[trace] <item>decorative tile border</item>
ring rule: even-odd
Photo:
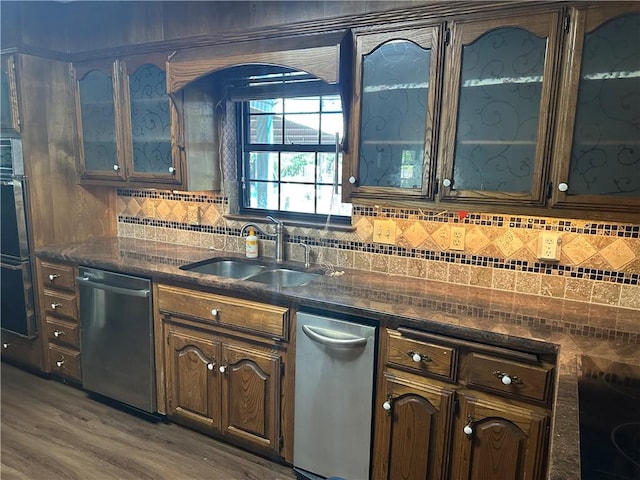
[[[386,255],[481,267],[569,277],[569,278],[602,281],[628,285],[640,285],[640,273],[629,273],[607,270],[537,262],[532,263],[526,260],[507,260],[496,257],[468,254],[460,252],[440,251],[407,248],[395,245],[389,245],[296,235],[286,235],[286,241],[293,243],[304,242],[311,246],[339,249],[365,253]],[[240,228],[205,225],[198,225],[154,219],[122,216],[118,216],[118,223],[140,225],[167,228],[197,232],[236,236],[240,236]]]
[[[146,198],[151,199],[193,202],[194,203],[213,204],[228,205],[228,197],[212,195],[208,193],[196,193],[171,191],[151,190],[123,189],[117,189],[117,195],[121,197]]]

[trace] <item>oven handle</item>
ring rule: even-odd
[[[8,263],[2,262],[0,262],[0,267],[3,268],[14,271],[18,271],[22,270],[22,266],[20,265],[13,265]]]
[[[86,277],[76,277],[76,279],[79,284],[88,286],[93,288],[107,291],[123,295],[139,297],[149,297],[151,291],[147,289],[137,290],[129,289],[91,281]]]
[[[310,339],[319,343],[330,347],[351,348],[363,347],[367,342],[367,338],[359,337],[346,334],[343,333],[325,329],[314,329],[314,327],[307,325],[302,325],[302,330]],[[342,338],[327,337],[327,336],[320,334],[318,330],[328,333],[334,333],[341,336]]]

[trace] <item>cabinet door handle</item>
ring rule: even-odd
[[[55,330],[53,333],[54,337],[59,338],[59,337],[64,335],[64,331],[59,330]]]
[[[58,303],[51,303],[51,308],[54,310],[58,308],[62,307],[62,304]]]
[[[422,354],[418,352],[409,351],[408,353],[407,351],[407,355],[412,358],[413,361],[417,363],[424,362],[430,362],[433,360],[430,356]]]
[[[219,372],[224,374],[226,371],[228,367],[228,365],[221,365],[219,368]]]
[[[442,183],[444,187],[450,187],[452,185],[452,181],[450,179],[446,178],[444,179],[443,179]]]
[[[48,278],[50,282],[54,282],[55,280],[56,279],[60,277],[60,275],[58,274],[50,274],[49,273]]]
[[[499,371],[494,371],[493,374],[495,376],[501,380],[502,384],[506,385],[517,384],[521,384],[522,380],[518,377],[514,375],[511,375],[505,372]]]
[[[219,311],[220,310],[213,308],[215,309],[211,309],[211,312],[210,312],[212,316],[216,317],[218,315]]]
[[[387,395],[387,399],[386,400],[382,405],[383,409],[388,413],[391,413],[393,399],[391,395]]]
[[[117,172],[120,170],[120,166],[118,164],[114,164],[113,166],[113,170]]]
[[[169,173],[174,174],[176,171],[175,167],[171,166],[168,169]]]
[[[6,342],[2,344],[3,349],[7,349],[9,348],[11,344],[10,343],[6,343]]]
[[[568,184],[563,182],[559,184],[558,185],[558,190],[562,192],[566,192],[569,188]]]
[[[467,415],[467,422],[463,429],[464,434],[465,434],[469,439],[473,432],[473,425],[474,419],[471,415]]]
[[[56,366],[59,368],[63,368],[65,363],[65,361],[64,357],[61,357],[61,359],[57,361],[56,362]]]
[[[210,362],[207,364],[207,368],[209,371],[213,371],[215,367],[215,362]]]

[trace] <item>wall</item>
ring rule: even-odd
[[[354,205],[352,224],[355,230],[349,233],[305,228],[287,227],[289,259],[302,260],[302,250],[290,242],[304,241],[312,245],[314,263],[325,262],[337,268],[352,268],[441,281],[459,285],[469,285],[557,298],[640,309],[640,225],[525,216],[471,213],[462,220],[458,212],[439,212]],[[228,210],[227,198],[217,195],[119,189],[117,200],[118,236],[243,252],[244,243],[238,232],[242,223],[222,218]],[[560,232],[562,240],[561,260],[557,264],[541,263],[536,257],[539,233],[547,230]],[[373,220],[382,217],[393,219],[397,236],[395,245],[373,244]],[[465,249],[462,253],[448,250],[451,226],[462,226],[465,230]],[[262,255],[270,255],[271,241],[261,241]]]

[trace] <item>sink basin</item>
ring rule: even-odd
[[[282,287],[286,287],[303,286],[319,276],[319,274],[303,272],[295,270],[280,268],[275,269],[267,269],[260,273],[255,274],[245,279],[250,281]]]
[[[179,267],[183,270],[200,273],[220,276],[228,278],[240,279],[244,279],[255,274],[262,272],[266,267],[258,264],[228,259],[210,259],[186,265]]]

